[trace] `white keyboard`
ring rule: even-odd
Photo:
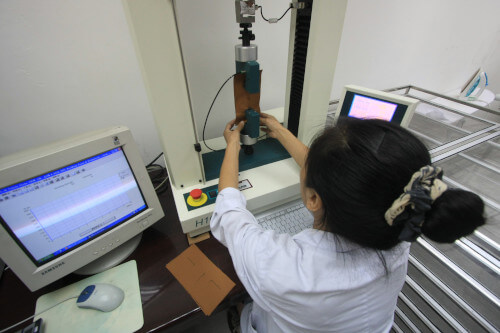
[[[312,228],[314,220],[312,215],[303,204],[302,200],[299,199],[277,207],[255,216],[259,224],[265,229],[271,229],[276,231],[279,233],[287,233],[291,235],[294,235],[307,228]]]

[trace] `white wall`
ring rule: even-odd
[[[121,2],[117,0],[100,1],[80,0],[71,1],[53,0],[38,2],[26,0],[2,0],[0,6],[0,156],[88,130],[120,124],[130,127],[146,161],[152,158],[161,150]],[[482,66],[489,74],[491,89],[500,94],[500,0],[480,0],[472,2],[463,0],[422,1],[374,0],[349,0],[332,94],[332,98],[337,98],[342,86],[351,83],[382,89],[410,83],[441,92],[459,88],[478,66]],[[238,43],[238,27],[235,21],[233,0],[214,0],[201,6],[199,0],[181,0],[177,2],[181,38],[199,137],[206,113],[218,88],[227,77],[234,72],[234,45]],[[262,110],[284,105],[289,19],[288,14],[279,24],[271,25],[263,22],[259,16],[253,29],[259,49],[259,61],[263,70]],[[207,138],[219,136],[225,124],[234,114],[232,84],[225,87],[214,107],[208,126]],[[287,7],[288,0],[261,1],[266,17],[279,17]]]
[[[108,1],[59,1],[2,0],[0,7],[0,156],[86,131],[117,125],[125,125],[130,128],[141,150],[145,163],[156,156],[161,150],[124,13],[122,4],[120,0]]]
[[[461,87],[480,66],[490,75],[490,89],[500,94],[500,21],[498,17],[500,10],[500,0],[481,0],[477,1],[457,0],[435,1],[431,0],[415,1],[381,0],[349,0],[340,51],[335,76],[332,97],[338,98],[342,87],[347,84],[357,84],[379,89],[389,88],[407,84],[411,84],[444,93]]]

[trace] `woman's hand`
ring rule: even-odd
[[[265,132],[272,138],[273,138],[277,139],[280,131],[284,129],[284,128],[274,116],[265,113],[261,113],[260,116],[260,124],[265,127],[261,129]]]
[[[239,162],[238,157],[240,150],[240,133],[244,126],[244,121],[241,121],[232,131],[231,129],[234,125],[237,119],[234,119],[227,124],[223,134],[227,144],[225,151],[224,159],[222,163],[220,171],[219,184],[218,186],[219,192],[228,187],[238,188],[238,174]]]
[[[298,140],[289,130],[282,126],[276,118],[268,114],[261,113],[261,125],[266,126],[266,128],[262,128],[270,137],[278,140],[284,147],[294,159],[298,165],[302,168],[304,165],[306,156],[308,151],[308,147]]]
[[[225,139],[228,146],[231,144],[237,144],[239,147],[240,139],[240,133],[244,126],[244,121],[240,121],[240,123],[233,129],[231,128],[235,125],[236,119],[234,119],[228,123],[227,124],[223,134]]]

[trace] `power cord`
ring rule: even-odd
[[[206,117],[203,128],[202,139],[205,146],[210,150],[215,152],[216,150],[213,149],[206,144],[205,137],[205,131],[207,122],[213,106],[219,94],[227,82],[232,78],[238,74],[239,73],[236,73],[232,75],[222,84],[212,102]],[[258,138],[258,140],[266,136],[268,134],[264,134],[264,135]],[[161,154],[152,162],[152,163],[161,156]]]
[[[9,327],[2,330],[0,330],[0,333],[6,332],[7,331],[21,324],[26,321],[35,317],[57,306],[69,300],[74,298],[78,298],[78,296],[72,296],[57,303],[48,308],[25,319]]]
[[[266,22],[271,23],[276,23],[280,21],[288,12],[293,6],[294,5],[290,4],[289,8],[286,10],[280,18],[274,18],[266,19],[263,14],[262,6],[258,6],[258,9],[260,9],[260,12],[262,17]]]
[[[206,143],[205,138],[205,131],[207,122],[213,106],[219,94],[228,81],[232,78],[238,74],[239,73],[234,73],[236,74],[233,74],[227,79],[226,80],[219,89],[217,93],[212,102],[208,112],[204,123],[202,135],[202,139],[204,144],[208,149],[212,151],[216,151],[208,146]]]

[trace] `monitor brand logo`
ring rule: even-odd
[[[65,262],[61,262],[56,265],[49,268],[41,273],[43,275],[44,275],[51,272],[52,271],[56,270],[57,269],[65,264]]]

